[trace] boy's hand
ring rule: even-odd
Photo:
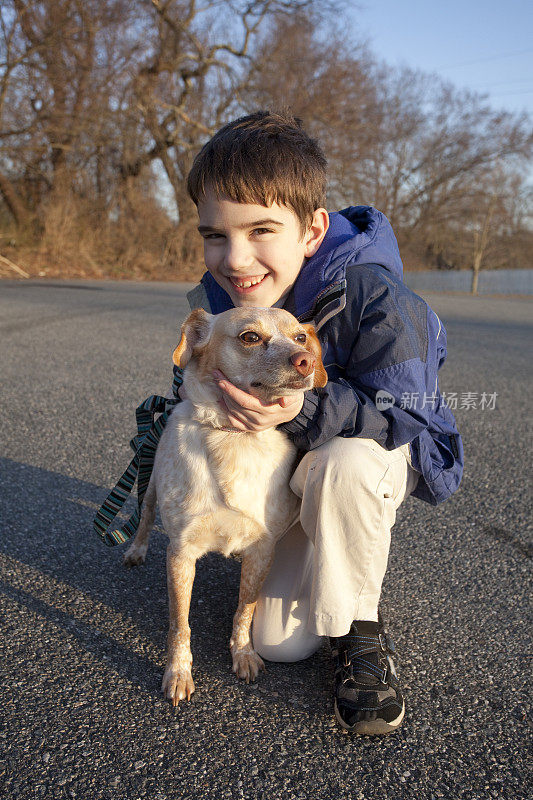
[[[214,376],[223,394],[220,403],[225,406],[231,426],[238,430],[247,430],[253,432],[260,432],[291,420],[299,413],[303,405],[304,395],[303,391],[294,396],[284,397],[273,403],[268,404],[241,390],[228,381],[222,373],[215,371]]]

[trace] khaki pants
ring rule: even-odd
[[[295,661],[306,658],[318,649],[326,636],[340,636],[347,633],[353,620],[377,620],[377,610],[390,547],[390,534],[399,505],[415,488],[420,474],[411,467],[408,445],[389,452],[371,439],[336,437],[324,445],[305,454],[291,480],[291,488],[302,500],[299,519],[278,542],[273,563],[261,591],[254,615],[252,633],[254,647],[261,656],[272,661]]]

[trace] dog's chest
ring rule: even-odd
[[[225,436],[224,446],[220,446],[220,432],[214,431],[207,435],[208,462],[226,504],[258,517],[266,519],[286,497],[290,491],[289,482],[294,462],[295,450],[291,443],[277,431],[267,431],[267,435],[230,433]]]
[[[267,531],[277,539],[295,518],[299,501],[290,489],[289,482],[295,463],[296,449],[282,433],[274,429],[260,434],[244,434],[221,431],[173,416],[172,430],[166,430],[158,448],[158,469],[157,494],[165,528],[169,537],[178,534],[182,543],[186,541],[192,545],[196,530],[201,528],[201,534],[196,543],[203,551],[218,550],[226,554],[241,550]]]

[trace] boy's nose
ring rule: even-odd
[[[315,368],[316,360],[313,354],[307,351],[302,351],[295,352],[289,359],[298,372],[300,374],[304,377],[309,376]]]
[[[225,257],[225,264],[229,269],[237,271],[242,271],[250,266],[252,262],[252,259],[250,250],[244,243],[232,242],[228,242],[226,246]]]

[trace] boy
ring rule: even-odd
[[[260,111],[226,125],[201,150],[188,177],[188,191],[198,210],[207,274],[189,296],[190,303],[217,314],[233,306],[283,306],[301,320],[315,323],[329,379],[327,386],[268,406],[229,383],[218,373],[220,394],[235,430],[259,431],[275,425],[283,429],[303,453],[290,485],[302,501],[300,520],[278,543],[275,560],[258,599],[253,625],[253,645],[262,657],[278,662],[307,658],[329,636],[336,661],[335,709],[338,722],[349,731],[370,734],[396,731],[404,716],[404,702],[392,659],[392,642],[379,615],[378,605],[397,507],[411,493],[436,505],[457,489],[462,473],[462,447],[453,416],[441,400],[436,375],[445,357],[445,332],[435,312],[402,284],[402,266],[396,241],[387,219],[375,209],[358,206],[330,216],[325,209],[326,160],[318,144],[307,135],[293,117]]]
[[[335,662],[335,713],[341,726],[356,733],[379,734],[395,732],[404,717],[404,701],[392,658],[393,646],[377,610],[397,507],[410,493],[435,505],[454,493],[461,479],[463,454],[453,415],[441,400],[436,376],[446,354],[446,334],[436,314],[402,283],[402,265],[396,240],[387,219],[373,208],[358,206],[331,215],[325,210],[326,160],[319,146],[293,117],[260,111],[226,125],[201,149],[188,178],[188,192],[197,206],[207,271],[189,297],[190,304],[216,314],[235,306],[282,306],[304,322],[313,322],[321,342],[328,379],[327,387],[266,405],[229,383],[221,373],[215,375],[233,428],[254,431],[278,425],[297,444],[302,456],[291,480],[291,488],[301,499],[300,521],[278,542],[274,561],[258,598],[252,631],[254,649],[267,660],[294,661],[308,657],[329,637]],[[173,387],[179,401],[179,369]]]

